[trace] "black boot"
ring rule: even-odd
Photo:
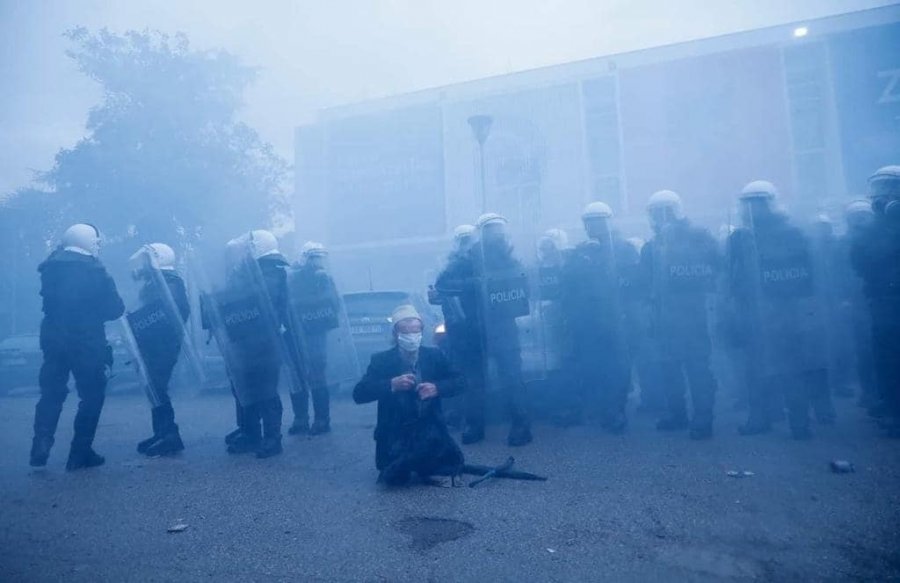
[[[105,458],[97,453],[90,447],[77,447],[73,445],[69,455],[66,467],[66,471],[72,471],[99,466],[105,464]]]
[[[161,407],[154,407],[151,411],[151,418],[153,434],[152,436],[139,442],[137,446],[137,452],[141,454],[146,454],[149,447],[161,437],[160,424],[161,410],[160,412]]]
[[[771,431],[771,423],[767,421],[758,420],[750,418],[745,424],[738,427],[738,433],[743,436],[749,436],[767,433]]]
[[[260,404],[260,415],[262,423],[263,438],[256,451],[256,458],[263,459],[282,453],[282,444],[281,427],[283,411],[280,397],[276,397]]]
[[[282,441],[280,436],[277,437],[267,437],[262,440],[256,450],[256,457],[259,459],[264,459],[283,453]]]
[[[675,415],[669,414],[658,421],[655,428],[659,431],[680,431],[688,429],[689,423],[686,414]]]
[[[51,449],[54,443],[54,438],[49,436],[34,435],[30,458],[30,465],[34,467],[42,467],[46,465],[48,460]]]
[[[177,425],[173,424],[171,428],[164,434],[147,448],[146,455],[151,456],[171,456],[184,450],[184,445]]]
[[[308,420],[297,418],[295,418],[291,426],[289,427],[288,432],[289,435],[305,435],[310,433],[310,428]]]
[[[252,453],[258,448],[261,440],[260,408],[262,404],[255,404],[253,405],[241,408],[240,419],[240,427],[236,432],[232,432],[233,437],[227,447],[228,454],[235,454]]]
[[[309,434],[314,436],[324,434],[330,432],[330,425],[329,421],[320,419],[316,419],[309,430]]]

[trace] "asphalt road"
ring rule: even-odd
[[[633,416],[629,434],[613,437],[588,426],[563,430],[538,424],[533,445],[512,451],[504,445],[502,428],[490,428],[488,442],[465,449],[470,462],[498,463],[513,452],[520,468],[551,476],[546,483],[492,481],[474,489],[419,486],[390,491],[376,486],[371,435],[375,410],[343,401],[335,404],[333,433],[316,439],[286,437],[286,454],[269,460],[226,455],[221,437],[232,428],[233,406],[226,395],[179,397],[176,406],[187,450],[174,459],[144,459],[133,448],[149,429],[146,405],[137,395],[115,395],[107,401],[95,447],[108,458],[105,467],[69,474],[63,471],[76,399],[69,398],[48,468],[33,471],[27,464],[34,397],[0,398],[0,565],[2,581],[284,581],[690,581],[756,579],[771,581],[900,579],[900,442],[880,439],[874,426],[847,401],[839,402],[839,424],[817,429],[814,442],[792,442],[783,426],[768,436],[737,437],[738,414],[722,410],[713,442],[695,443],[683,435],[656,434],[651,417]],[[850,459],[857,472],[835,475],[828,467],[831,459]],[[754,472],[747,478],[728,477],[729,470]],[[166,532],[178,522],[188,526],[182,533]]]

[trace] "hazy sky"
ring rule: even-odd
[[[61,33],[77,25],[118,31],[147,28],[186,33],[196,48],[225,48],[264,70],[248,95],[243,117],[285,156],[292,159],[292,132],[295,125],[310,119],[320,107],[607,54],[895,3],[883,0],[277,0],[79,0],[0,0],[0,194],[30,182],[33,170],[48,169],[58,148],[74,144],[83,134],[87,110],[100,99],[96,85],[83,77],[64,54],[67,44]]]

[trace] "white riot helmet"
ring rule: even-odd
[[[474,225],[467,224],[463,224],[456,227],[453,231],[453,237],[454,241],[458,241],[465,238],[474,236],[477,230]]]
[[[568,234],[562,229],[555,228],[547,230],[543,235],[542,240],[550,240],[557,249],[564,249],[568,247]]]
[[[757,180],[747,184],[742,190],[739,198],[743,200],[760,199],[773,200],[778,197],[778,190],[771,182],[763,180]]]
[[[854,200],[847,204],[844,210],[845,216],[851,216],[859,214],[872,215],[873,211],[871,202],[867,200]]]
[[[145,256],[150,265],[157,269],[170,271],[175,270],[176,257],[173,249],[168,245],[161,243],[151,243],[144,246],[131,256],[129,261],[133,263],[137,263]]]
[[[301,248],[300,252],[302,258],[307,259],[310,257],[323,257],[328,255],[327,251],[324,245],[321,243],[313,241],[307,241]]]
[[[589,204],[584,208],[581,216],[582,220],[597,218],[602,218],[607,219],[612,217],[613,215],[612,209],[606,203],[597,201]]]
[[[258,259],[265,256],[278,253],[278,243],[276,238],[270,231],[264,230],[254,230],[249,232],[247,241],[249,244],[250,251],[253,259]]]
[[[658,209],[670,209],[675,218],[682,218],[683,214],[683,207],[681,198],[676,192],[669,190],[662,190],[654,193],[648,201],[647,207],[647,211],[652,213]]]
[[[495,213],[484,213],[477,220],[477,228],[481,230],[490,225],[504,225],[508,224],[508,220],[502,215]]]
[[[95,256],[99,253],[100,245],[100,234],[98,229],[92,225],[86,224],[76,224],[69,227],[64,233],[62,237],[62,246],[67,249],[79,253]]]
[[[900,215],[900,166],[892,165],[880,168],[869,179],[869,196],[872,201],[873,210],[875,214],[895,217]]]

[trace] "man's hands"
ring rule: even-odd
[[[416,386],[416,380],[414,374],[404,374],[391,379],[391,388],[392,392],[403,392],[412,390],[416,390],[420,399],[425,400],[431,399],[438,396],[438,391],[436,386],[432,383],[421,383]]]
[[[416,380],[414,374],[404,374],[391,379],[391,390],[394,392],[399,392],[412,390],[416,384]]]
[[[418,385],[417,389],[420,400],[426,400],[434,398],[438,396],[438,391],[436,386],[432,383],[422,383]]]

